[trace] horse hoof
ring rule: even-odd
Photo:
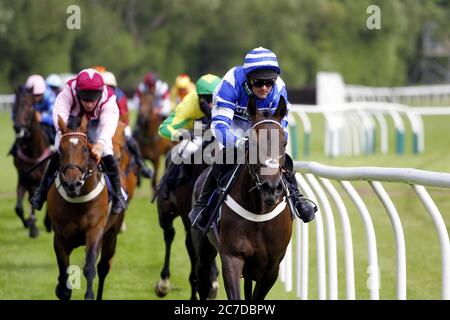
[[[56,287],[55,292],[56,296],[61,300],[70,300],[72,291],[64,286],[63,288],[58,284]]]
[[[156,295],[161,298],[162,297],[166,296],[170,289],[170,281],[167,279],[160,279],[156,285],[154,290]]]
[[[23,220],[24,229],[25,228],[27,228],[28,229],[30,225],[31,221],[31,219],[27,219]]]
[[[93,300],[95,299],[94,294],[93,292],[88,293],[87,291],[85,294],[85,300]]]
[[[217,297],[219,286],[219,284],[217,280],[213,282],[208,297],[208,299],[216,299]]]
[[[29,233],[30,238],[37,238],[39,235],[39,231],[37,227],[35,227],[37,226],[33,224],[30,226]]]

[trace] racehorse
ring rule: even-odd
[[[171,148],[173,146],[172,142],[159,136],[158,131],[160,125],[164,119],[158,114],[154,106],[154,95],[149,93],[143,93],[141,97],[136,126],[133,134],[140,147],[143,158],[152,161],[154,169],[154,176],[152,180],[153,195],[156,193],[156,186],[158,178],[158,173],[159,163],[161,155],[165,155]]]
[[[33,106],[33,95],[29,90],[22,88],[16,89],[16,97],[13,109],[13,126],[16,134],[15,141],[15,151],[13,152],[14,162],[18,175],[18,180],[16,192],[17,196],[15,210],[22,222],[25,228],[29,228],[29,236],[33,238],[37,237],[39,233],[36,223],[35,209],[31,206],[31,211],[30,218],[24,219],[23,199],[27,191],[30,200],[34,194],[41,180],[45,166],[41,165],[32,170],[31,169],[51,154],[49,139],[41,127],[37,118],[37,113]],[[51,230],[46,219],[47,232]]]
[[[198,258],[198,263],[196,268],[198,291],[201,299],[206,299],[211,286],[207,271],[218,250],[222,263],[222,273],[228,299],[241,299],[240,278],[244,277],[244,289],[245,299],[263,300],[277,279],[280,264],[285,254],[292,232],[292,217],[286,202],[286,186],[282,177],[282,171],[284,167],[286,139],[280,122],[287,113],[286,103],[283,97],[280,98],[279,104],[273,116],[261,112],[257,109],[255,101],[251,96],[247,108],[252,124],[250,140],[250,151],[253,146],[257,145],[259,156],[256,161],[249,161],[249,148],[246,147],[245,164],[239,164],[235,182],[231,186],[229,193],[221,207],[220,221],[206,235],[199,230],[192,227],[192,234],[194,245]],[[205,176],[205,171],[197,180],[194,187],[196,199],[198,198],[200,189]],[[263,129],[270,133],[264,135]],[[270,147],[260,147],[265,144]],[[278,146],[272,150],[272,145]],[[219,234],[215,240],[214,234]],[[253,280],[256,284],[253,290]],[[273,132],[277,133],[272,137]]]
[[[84,275],[87,281],[87,288],[85,294],[85,299],[94,299],[93,280],[98,269],[99,281],[97,299],[102,299],[105,278],[109,271],[115,250],[117,236],[125,214],[109,214],[108,195],[104,175],[99,168],[97,161],[90,153],[90,146],[87,136],[87,118],[83,117],[79,127],[75,128],[69,123],[67,127],[62,119],[58,115],[58,124],[62,133],[59,146],[60,168],[56,178],[49,191],[47,198],[48,213],[54,230],[54,249],[57,259],[59,270],[58,283],[55,290],[58,298],[62,300],[70,299],[72,290],[68,280],[69,257],[72,251],[79,246],[86,245],[86,259],[84,269]],[[101,248],[101,257],[96,269],[95,264]]]
[[[164,297],[170,291],[170,261],[171,247],[175,234],[175,229],[172,223],[176,217],[180,216],[182,220],[186,234],[185,235],[185,245],[190,259],[191,269],[189,280],[191,287],[191,300],[196,300],[196,278],[195,274],[196,256],[191,237],[191,223],[188,217],[192,204],[192,197],[194,184],[196,179],[207,166],[207,164],[204,163],[200,164],[184,164],[181,170],[184,170],[183,178],[177,184],[169,195],[168,200],[161,197],[157,197],[157,204],[159,225],[163,229],[165,245],[165,255],[164,264],[160,274],[160,279],[155,286],[155,292],[158,297]],[[212,287],[209,294],[210,299],[216,298],[218,289],[218,272],[216,264],[214,259],[210,272]],[[170,154],[166,158],[166,168],[169,168]],[[203,151],[199,148],[198,152]],[[164,180],[165,176],[160,180]]]
[[[120,171],[122,188],[124,189],[127,194],[129,204],[134,195],[134,192],[137,186],[138,182],[138,165],[132,160],[132,156],[127,146],[125,134],[124,134],[126,125],[123,122],[119,121],[116,131],[112,139],[113,145],[113,152],[115,157],[118,162]],[[121,229],[123,231],[127,230],[126,229],[125,221],[124,220]]]

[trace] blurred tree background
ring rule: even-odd
[[[116,74],[120,86],[128,90],[133,89],[147,71],[154,70],[171,85],[179,73],[186,72],[194,79],[207,72],[223,75],[231,67],[242,63],[245,53],[250,49],[261,46],[271,49],[278,55],[283,77],[288,86],[298,87],[314,83],[317,71],[336,71],[342,74],[346,83],[379,86],[407,85],[410,75],[421,56],[421,36],[424,24],[433,20],[438,26],[436,34],[447,37],[450,30],[450,1],[445,0],[198,0],[0,0],[0,92],[11,92],[13,86],[23,83],[30,73],[40,74],[75,72],[92,65],[103,65]],[[365,10],[373,3],[381,8],[381,30],[369,30],[365,25],[370,14]],[[69,30],[65,24],[70,15],[66,11],[69,5],[78,5],[81,9],[81,30]]]

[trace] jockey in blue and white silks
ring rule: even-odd
[[[208,204],[210,196],[217,187],[217,182],[222,174],[231,167],[226,163],[222,163],[224,155],[231,149],[241,149],[241,143],[246,140],[251,126],[250,120],[247,113],[247,106],[250,96],[254,97],[258,110],[262,112],[270,110],[272,116],[277,109],[281,96],[283,96],[288,110],[290,105],[288,101],[286,88],[284,82],[279,76],[281,72],[276,55],[272,51],[259,47],[248,52],[245,57],[243,65],[233,67],[228,71],[219,85],[214,92],[213,99],[212,119],[211,126],[212,132],[217,141],[224,147],[209,170],[202,187],[200,195],[189,216],[194,227],[204,230],[210,218],[207,214],[203,214]],[[291,159],[288,154],[284,154],[286,160],[283,175],[289,189],[289,197],[292,204],[296,209],[295,214],[306,223],[314,219],[317,207],[311,200],[307,199],[299,192]],[[287,127],[288,127],[287,113],[280,122],[287,139],[288,135]]]
[[[274,86],[268,95],[263,99],[256,99],[257,108],[261,111],[270,109],[273,114],[277,108],[280,96],[284,96],[289,111],[289,106],[285,84],[278,74],[280,74],[280,68],[275,54],[269,50],[260,47],[252,50],[245,56],[244,65],[234,67],[227,72],[218,88],[216,90],[213,98],[212,121],[211,126],[214,136],[223,145],[227,147],[233,146],[239,138],[242,138],[241,134],[250,128],[250,123],[246,110],[249,98],[252,93],[247,80],[249,74],[258,70],[274,70],[272,77],[276,79]],[[286,137],[288,136],[287,125],[288,126],[287,115],[281,122],[285,132]]]

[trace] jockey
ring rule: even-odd
[[[213,103],[211,128],[215,137],[225,148],[224,153],[231,148],[241,148],[247,137],[243,137],[241,133],[251,128],[251,124],[247,116],[246,107],[250,96],[255,96],[258,110],[268,109],[274,114],[281,96],[285,97],[289,109],[286,87],[283,81],[279,76],[280,70],[276,55],[270,50],[260,47],[254,49],[247,53],[243,65],[234,67],[227,72],[214,94]],[[221,165],[215,162],[209,171],[202,187],[201,194],[189,216],[194,225],[204,227],[202,224],[210,218],[201,215],[205,210],[211,195],[217,187],[218,178],[228,166]],[[293,162],[289,155],[285,153],[286,171],[283,175],[289,186],[293,204],[297,210],[296,214],[306,223],[314,219],[317,208],[312,201],[303,197],[299,192],[293,169]],[[281,122],[286,138],[288,134],[287,128],[288,124],[287,114]]]
[[[203,124],[208,126],[211,118],[212,96],[214,91],[221,81],[219,77],[211,74],[207,74],[199,78],[196,83],[196,90],[187,94],[170,115],[159,127],[159,135],[166,139],[177,140],[180,134],[179,129],[193,129],[195,120],[201,120]],[[158,194],[166,200],[169,196],[169,190],[176,184],[179,173],[180,166],[175,165],[170,161],[164,178],[159,185]],[[182,158],[187,159],[202,146],[202,140],[196,137],[191,140],[184,140],[174,147],[174,152],[179,152]]]
[[[53,108],[56,98],[55,94],[46,84],[44,78],[40,75],[35,74],[30,76],[29,76],[25,84],[25,89],[29,90],[33,96],[33,106],[36,111],[38,111],[37,116],[41,127],[45,133],[49,140],[50,145],[54,145],[55,135],[55,130],[53,125],[52,114]],[[15,140],[8,154],[16,156],[17,152],[17,147]]]
[[[124,131],[128,148],[134,157],[139,167],[139,171],[144,177],[149,178],[153,178],[153,173],[151,169],[147,167],[146,163],[141,154],[139,146],[133,137],[131,129],[129,125],[128,99],[123,91],[118,87],[116,78],[113,72],[105,71],[101,73],[105,83],[108,86],[112,89],[116,97],[116,101],[119,108],[119,115],[120,119],[126,126],[125,131]]]
[[[61,134],[58,124],[58,116],[60,116],[66,124],[70,116],[75,117],[86,115],[95,131],[93,138],[94,144],[91,151],[97,158],[102,160],[106,173],[110,179],[114,192],[112,209],[112,213],[119,214],[126,210],[127,205],[121,190],[120,177],[118,165],[113,155],[112,138],[115,132],[118,122],[119,116],[119,112],[114,93],[110,88],[105,85],[102,76],[98,72],[93,69],[85,69],[80,72],[76,78],[69,80],[56,100],[53,116],[53,122],[57,130],[56,141],[56,146],[58,147]],[[40,210],[47,197],[47,193],[51,185],[56,172],[59,167],[59,157],[57,154],[51,158],[47,166],[40,184],[35,194],[31,200],[33,207]]]
[[[193,83],[188,75],[183,73],[183,74],[178,75],[175,81],[175,85],[171,88],[170,92],[170,96],[172,107],[172,111],[175,107],[175,106],[179,104],[187,94],[195,90],[196,88],[195,84]]]
[[[38,111],[40,124],[46,133],[49,139],[50,144],[53,145],[55,138],[55,131],[52,118],[53,108],[55,103],[56,97],[55,93],[46,85],[44,78],[40,75],[33,75],[29,76],[25,84],[25,88],[32,91],[34,102],[33,107]]]
[[[140,107],[140,99],[143,93],[152,93],[155,97],[155,107],[158,113],[161,117],[166,118],[169,114],[171,110],[170,95],[169,88],[168,84],[159,79],[157,75],[152,72],[148,72],[145,76],[143,82],[139,83],[138,87],[134,96],[134,101],[136,105]]]
[[[46,83],[55,94],[55,96],[59,94],[63,87],[63,82],[61,78],[58,74],[50,74],[46,79]]]

